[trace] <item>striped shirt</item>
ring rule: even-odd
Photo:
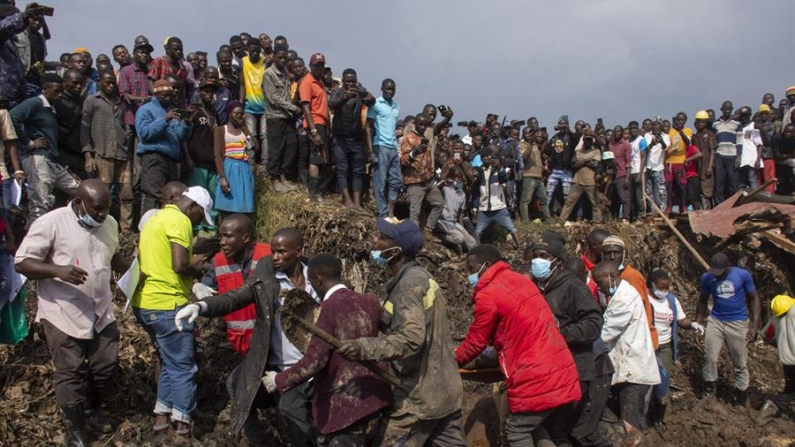
[[[734,120],[725,121],[720,118],[713,123],[713,130],[716,136],[718,142],[718,146],[715,152],[719,155],[727,157],[735,157],[737,154],[737,147],[738,141],[741,141],[742,135],[740,124]]]
[[[237,160],[248,160],[248,157],[246,153],[246,138],[245,134],[235,135],[229,132],[228,124],[224,127],[225,133],[225,157]]]

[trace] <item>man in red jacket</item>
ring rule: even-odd
[[[382,410],[392,401],[392,394],[390,385],[360,364],[343,358],[328,344],[317,337],[313,337],[305,354],[296,364],[281,372],[268,371],[263,381],[268,392],[284,392],[314,377],[315,381],[312,409],[314,419],[319,435],[317,441],[320,446],[364,447],[368,445]],[[342,281],[342,263],[331,254],[320,254],[309,261],[307,279],[319,296],[324,296],[316,326],[341,340],[378,336],[381,314],[381,305],[373,295],[360,294],[346,288]]]
[[[259,243],[254,242],[255,230],[252,220],[244,214],[234,214],[225,218],[220,227],[220,252],[214,256],[211,269],[202,278],[201,283],[217,291],[221,295],[244,285],[245,281],[255,269],[259,260],[271,255],[271,249],[269,244]],[[256,315],[256,309],[253,303],[241,309],[233,312],[224,317],[227,327],[227,337],[235,351],[244,356],[249,352],[249,341],[253,332]]]
[[[499,354],[500,365],[506,379],[510,415],[506,422],[506,437],[512,447],[533,447],[532,432],[542,424],[556,408],[579,400],[581,396],[578,374],[572,355],[558,330],[556,321],[546,301],[532,281],[523,275],[513,272],[503,259],[495,246],[484,244],[471,249],[466,258],[470,284],[474,286],[474,320],[464,341],[454,353],[460,367],[475,359],[491,343]]]

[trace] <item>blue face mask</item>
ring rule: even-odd
[[[85,208],[85,205],[81,203],[83,209],[84,215],[78,215],[78,220],[86,226],[90,228],[96,228],[102,225],[102,223],[97,221],[92,217],[88,214]]]
[[[531,270],[534,278],[541,280],[545,280],[550,276],[552,272],[551,267],[552,261],[547,260],[542,258],[533,258],[531,264]]]
[[[458,191],[462,191],[463,189],[463,182],[459,181],[455,182],[455,189]]]
[[[484,263],[478,271],[478,272],[472,274],[468,276],[468,281],[470,285],[470,286],[474,288],[479,280],[479,276],[481,272],[482,272],[486,265],[486,263]]]
[[[617,288],[617,284],[613,284],[613,281],[611,277],[610,279],[609,294],[611,297],[616,294]]]
[[[380,267],[386,267],[390,261],[394,256],[389,258],[385,258],[382,256],[384,252],[395,249],[400,247],[394,247],[383,251],[379,250],[375,250],[371,251],[371,257],[374,263]]]

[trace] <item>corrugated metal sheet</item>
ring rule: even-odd
[[[792,232],[795,222],[795,205],[790,205],[755,202],[735,207],[734,205],[743,193],[739,192],[711,210],[692,212],[688,213],[691,230],[695,233],[722,238],[727,238],[735,233],[735,223],[739,220],[757,220],[783,223],[782,231],[786,233]]]

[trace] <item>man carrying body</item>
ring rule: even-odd
[[[401,378],[401,386],[393,390],[395,398],[381,437],[373,445],[390,446],[421,447],[426,444],[462,447],[466,445],[461,420],[462,383],[453,354],[452,340],[446,312],[446,299],[438,284],[427,271],[416,263],[415,258],[423,244],[422,232],[411,220],[395,223],[391,220],[379,218],[377,223],[379,234],[371,255],[377,265],[387,269],[392,277],[386,287],[388,297],[384,305],[383,323],[389,327],[386,333],[377,336],[345,341],[337,353],[350,360],[390,361],[394,374]]]
[[[395,131],[400,109],[398,104],[393,100],[397,86],[392,79],[385,79],[381,84],[382,96],[378,98],[373,106],[368,108],[367,115],[367,124],[365,128],[365,144],[372,163],[376,165],[373,177],[373,185],[378,217],[394,217],[394,205],[397,200],[399,192],[402,186],[402,175]]]
[[[523,275],[513,272],[493,245],[484,244],[473,248],[467,255],[468,282],[473,287],[474,319],[465,339],[455,351],[455,359],[459,366],[464,366],[479,356],[491,344],[499,355],[501,370],[506,377],[509,411],[505,426],[506,438],[512,447],[533,446],[533,432],[556,411],[563,411],[561,407],[579,400],[581,395],[576,364],[563,338],[556,328],[556,318],[536,286]],[[592,327],[589,334],[583,336],[596,338],[598,333]],[[601,319],[597,310],[593,317]]]
[[[244,360],[230,373],[226,385],[232,401],[231,418],[231,430],[236,433],[242,430],[250,446],[264,447],[272,445],[273,439],[259,424],[257,409],[277,406],[287,426],[287,434],[295,447],[314,447],[312,418],[308,408],[312,393],[312,383],[303,383],[282,394],[277,404],[268,394],[261,381],[267,371],[284,371],[297,363],[303,355],[290,343],[282,329],[279,309],[284,302],[284,294],[294,288],[301,288],[317,300],[317,296],[307,278],[307,266],[302,257],[304,241],[300,232],[294,228],[282,228],[275,233],[271,242],[272,256],[260,259],[254,271],[246,280],[243,286],[223,294],[206,298],[200,302],[188,305],[175,316],[177,328],[182,331],[185,322],[192,324],[200,314],[206,317],[225,316],[253,304],[257,308],[253,332],[249,341],[250,349]],[[192,326],[186,326],[186,333],[190,334]]]
[[[117,369],[119,333],[113,312],[113,293],[110,287],[112,271],[124,273],[131,263],[119,253],[118,229],[116,222],[109,214],[111,199],[107,187],[98,180],[85,180],[77,190],[75,199],[66,206],[43,215],[33,224],[16,253],[15,262],[17,271],[38,283],[38,308],[36,318],[43,328],[55,369],[54,382],[56,399],[60,407],[66,432],[66,446],[88,446],[85,430],[85,413],[96,416],[101,404],[101,397],[110,393]]]
[[[20,154],[21,161],[30,186],[28,228],[39,217],[53,209],[55,202],[54,190],[57,189],[71,196],[75,193],[79,183],[72,175],[65,164],[60,160],[58,145],[58,125],[53,106],[59,100],[64,88],[62,78],[53,74],[45,74],[42,78],[42,95],[27,99],[12,109],[10,113],[18,138],[16,147]]]
[[[122,233],[128,234],[132,229],[132,212],[134,196],[132,191],[130,162],[124,125],[124,106],[117,89],[116,78],[112,71],[100,72],[99,93],[88,97],[84,103],[80,136],[82,148],[85,159],[85,169],[89,175],[98,177],[110,189],[112,185],[116,190],[120,200],[120,225]]]
[[[293,366],[279,373],[269,371],[263,380],[269,392],[277,391],[284,393],[314,377],[315,391],[312,401],[313,416],[319,433],[318,444],[323,447],[368,447],[382,409],[388,406],[392,397],[391,386],[358,363],[345,359],[328,344],[317,337],[313,337],[307,349],[306,355]],[[322,254],[310,259],[308,266],[308,277],[317,293],[324,296],[316,326],[340,340],[347,340],[365,337],[378,337],[381,307],[376,297],[368,294],[360,294],[346,288],[342,281],[342,263],[331,254]]]
[[[597,376],[595,365],[594,342],[599,339],[603,323],[601,312],[586,284],[564,268],[564,262],[566,258],[565,239],[556,233],[543,232],[540,241],[533,245],[531,267],[534,279],[554,315],[559,330],[573,356],[577,369],[582,393],[578,403],[555,412],[550,423],[551,434],[557,445],[563,445],[567,442],[566,433],[577,440],[580,445],[610,447],[611,445],[599,423],[601,411],[592,411],[584,414],[587,407],[605,409],[609,395],[610,375]]]
[[[243,286],[245,282],[254,272],[259,261],[271,254],[270,244],[259,243],[255,241],[256,232],[251,218],[244,214],[233,214],[224,218],[219,230],[220,240],[220,252],[214,256],[210,270],[203,276],[201,283],[222,295]],[[235,351],[246,357],[250,347],[250,339],[253,332],[256,319],[256,306],[252,304],[225,316],[227,338]]]
[[[717,253],[711,258],[709,271],[701,276],[700,295],[697,305],[696,319],[699,324],[706,325],[705,346],[705,357],[702,375],[705,385],[705,396],[711,396],[715,394],[718,375],[718,359],[724,343],[728,346],[734,367],[734,381],[738,391],[737,404],[744,407],[747,397],[747,389],[750,383],[748,371],[748,351],[747,344],[755,341],[761,320],[761,302],[751,275],[747,270],[731,265],[728,257],[722,253]],[[709,297],[713,297],[713,306],[710,316],[706,317]]]

